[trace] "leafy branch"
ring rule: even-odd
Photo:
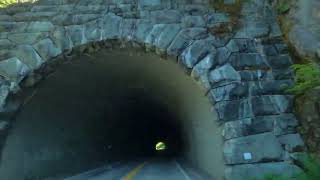
[[[288,92],[293,93],[299,95],[305,93],[306,91],[314,88],[320,86],[320,69],[312,64],[310,63],[308,64],[296,64],[292,65],[292,67],[295,72],[295,81],[296,85],[289,89],[288,88]]]

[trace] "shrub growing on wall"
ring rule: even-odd
[[[268,175],[261,179],[260,180],[303,180],[320,180],[320,160],[317,156],[313,155],[308,155],[306,154],[297,159],[298,163],[299,161],[299,167],[300,165],[303,170],[303,172],[299,174],[294,178],[289,178],[291,177],[272,175]]]
[[[302,94],[308,90],[320,86],[320,69],[312,64],[310,63],[308,64],[294,64],[292,67],[296,73],[295,80],[296,83],[294,87],[290,88],[288,91],[295,94],[299,95]]]

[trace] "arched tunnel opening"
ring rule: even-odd
[[[142,90],[132,90],[131,88],[130,92],[124,92],[125,94],[120,95],[112,100],[110,100],[112,106],[110,111],[105,111],[102,117],[100,119],[104,121],[92,127],[92,131],[96,131],[99,127],[102,128],[100,132],[101,134],[101,142],[97,146],[106,146],[105,148],[112,152],[120,160],[139,157],[146,158],[152,157],[170,158],[179,156],[183,151],[185,145],[184,144],[182,128],[177,120],[177,118],[165,105],[158,102],[158,100]],[[159,142],[165,142],[166,148],[164,152],[157,151],[155,146]],[[106,140],[111,138],[109,137],[117,137],[109,142]],[[104,128],[108,126],[108,130]],[[103,147],[97,147],[98,149]]]
[[[169,60],[162,60],[156,55],[135,50],[113,49],[115,50],[104,50],[91,54],[78,55],[71,60],[66,62],[36,86],[28,101],[17,115],[15,122],[8,136],[2,152],[0,174],[1,179],[17,180],[22,179],[44,179],[50,177],[57,179],[83,172],[102,165],[144,158],[171,158],[182,159],[203,172],[216,179],[222,179],[224,168],[223,164],[221,128],[217,125],[215,113],[210,110],[211,106],[204,92],[194,80],[183,72],[177,64]],[[157,142],[164,142],[167,147],[165,151],[156,151],[155,146]]]

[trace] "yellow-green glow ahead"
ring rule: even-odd
[[[34,3],[39,0],[25,0],[22,2],[17,1],[19,0],[0,0],[0,8],[4,8],[13,4],[22,3],[20,4],[29,3]]]
[[[166,144],[163,142],[158,142],[155,147],[156,150],[158,151],[162,151],[166,150]]]

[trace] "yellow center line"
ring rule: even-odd
[[[124,180],[131,180],[141,169],[145,166],[147,162],[145,162],[136,167],[127,174],[123,179]]]

